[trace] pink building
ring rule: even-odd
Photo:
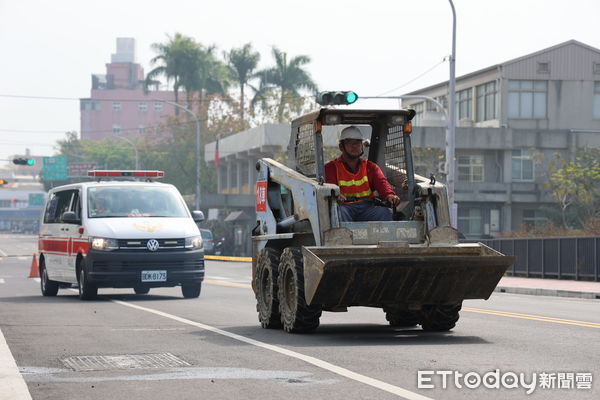
[[[117,38],[117,53],[111,55],[111,63],[106,64],[106,74],[92,74],[91,97],[80,99],[81,131],[81,139],[98,140],[116,135],[120,135],[129,137],[141,135],[158,135],[162,133],[160,126],[166,116],[175,114],[175,107],[163,101],[174,101],[174,91],[151,91],[144,93],[143,86],[144,74],[143,67],[135,62],[135,38]]]

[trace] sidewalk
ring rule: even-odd
[[[497,292],[536,295],[583,298],[588,299],[600,299],[600,282],[546,279],[511,277],[505,276],[500,281],[495,290]]]

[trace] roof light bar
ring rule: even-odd
[[[86,174],[90,177],[137,177],[160,178],[164,178],[164,171],[152,170],[126,170],[122,171],[116,170],[91,170]]]

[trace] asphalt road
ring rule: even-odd
[[[600,398],[600,301],[495,293],[489,301],[465,301],[457,327],[449,333],[431,333],[416,329],[398,329],[387,326],[382,310],[352,307],[348,313],[324,313],[318,330],[313,334],[291,335],[279,330],[263,330],[258,324],[253,293],[250,288],[250,263],[207,261],[207,277],[199,299],[182,299],[179,288],[152,289],[148,295],[135,295],[132,290],[100,289],[98,301],[79,302],[74,290],[62,288],[56,298],[41,297],[38,279],[27,278],[32,257],[0,257],[0,399],[14,399],[11,390],[23,399],[29,398],[27,392],[18,391],[19,381],[25,383],[32,399],[228,399],[232,398],[269,399],[296,398],[329,399],[385,399],[390,398],[485,399],[596,399]],[[35,252],[35,238],[31,236],[0,236],[0,250],[7,255],[28,254]],[[524,383],[512,383],[512,374],[523,374]],[[456,386],[457,373],[470,374],[467,384],[461,376]],[[488,389],[476,380],[487,375]],[[435,388],[419,388],[419,370],[422,384],[429,384]],[[11,373],[10,364],[14,362],[20,373]],[[442,387],[442,373],[448,376],[446,388]],[[533,381],[535,385],[531,394],[525,394]],[[555,388],[543,388],[541,383],[548,383]],[[591,377],[591,390],[586,382]]]

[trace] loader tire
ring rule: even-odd
[[[280,262],[279,267],[278,285],[279,289],[279,307],[283,328],[286,332],[293,333],[309,332],[315,330],[319,325],[319,319],[322,312],[321,307],[315,306],[307,306],[304,293],[304,280],[303,259],[302,254],[300,249],[296,247],[288,247],[283,251]]]
[[[422,326],[423,330],[430,331],[447,331],[454,328],[459,318],[459,312],[463,302],[455,304],[447,305],[425,305],[420,312],[420,320],[419,322]]]
[[[256,275],[256,286],[257,290],[256,294],[258,317],[262,327],[266,329],[274,329],[281,328],[281,323],[279,309],[279,303],[277,286],[278,268],[281,255],[281,251],[271,248],[265,248],[260,251],[258,257]]]
[[[411,327],[417,325],[419,322],[419,316],[418,312],[395,308],[396,307],[384,307],[384,311],[386,315],[386,319],[392,327]]]

